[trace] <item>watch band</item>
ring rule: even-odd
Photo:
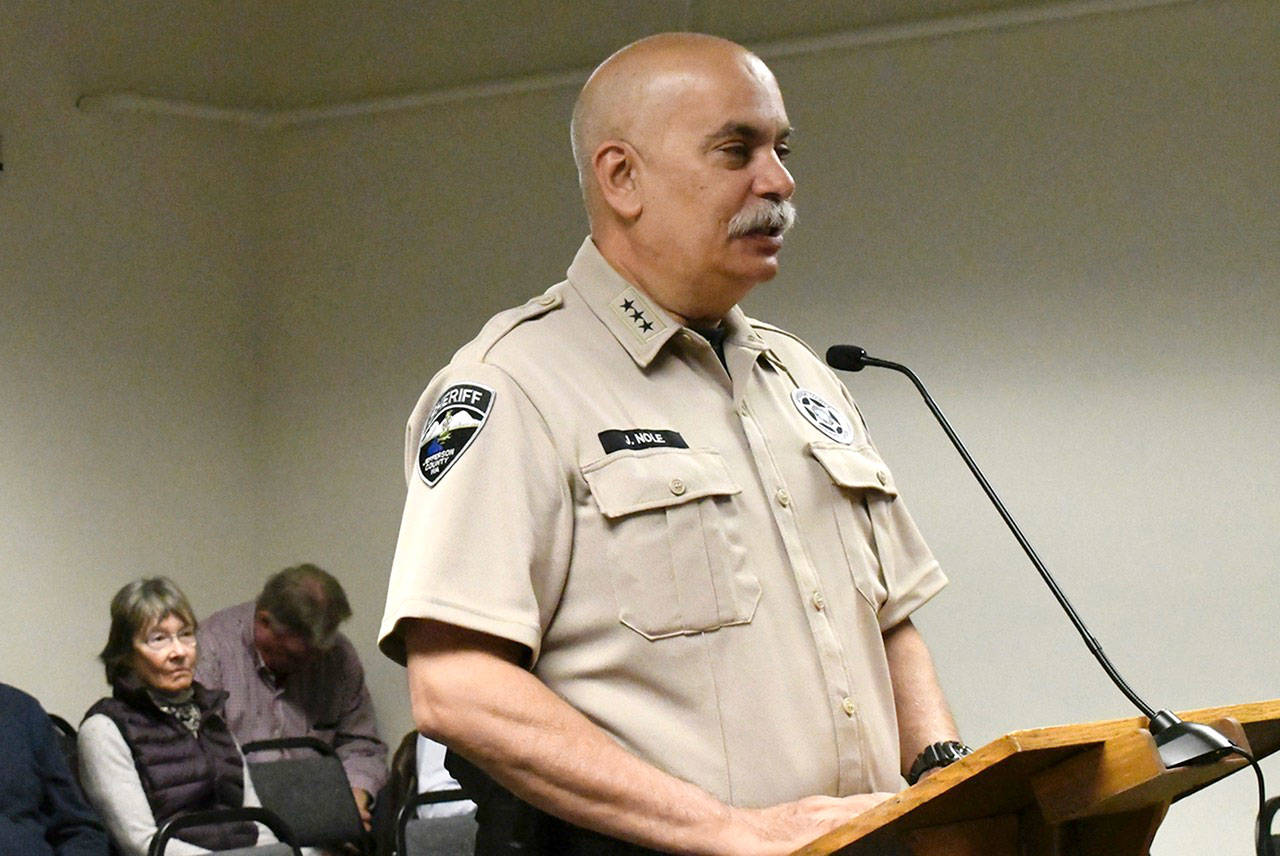
[[[962,742],[953,740],[935,742],[926,747],[915,760],[906,777],[908,784],[914,785],[924,773],[932,769],[948,766],[963,757],[972,753],[972,749]]]

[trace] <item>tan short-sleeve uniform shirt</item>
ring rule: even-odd
[[[882,635],[944,586],[945,579],[909,516],[844,387],[801,341],[733,310],[725,320],[727,372],[704,337],[676,323],[608,265],[588,238],[563,281],[527,304],[497,316],[431,381],[408,424],[406,458],[408,493],[379,641],[385,654],[404,662],[398,623],[404,618],[428,617],[514,640],[532,651],[532,670],[545,684],[638,756],[734,805],[762,806],[818,793],[838,795],[899,788],[897,728]]]

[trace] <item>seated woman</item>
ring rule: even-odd
[[[100,656],[113,694],[91,706],[78,734],[81,777],[87,796],[105,822],[112,837],[126,856],[145,856],[159,825],[176,815],[195,810],[259,805],[243,756],[222,715],[225,692],[209,690],[192,680],[196,657],[196,619],[186,597],[168,577],[137,579],[117,592],[110,605],[111,623],[107,642]],[[249,822],[187,828],[167,845],[166,854],[182,856],[276,842],[270,831]]]

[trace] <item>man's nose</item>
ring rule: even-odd
[[[795,182],[791,174],[779,156],[776,151],[770,151],[765,158],[755,180],[755,191],[760,197],[782,200],[789,199],[795,191]]]

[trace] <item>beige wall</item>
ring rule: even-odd
[[[410,729],[402,669],[372,652],[404,495],[403,454],[404,422],[429,377],[496,311],[540,291],[560,277],[587,228],[577,200],[565,126],[574,93],[563,91],[506,100],[469,102],[440,111],[310,127],[278,135],[278,176],[269,198],[275,228],[266,246],[264,276],[267,362],[275,368],[269,376],[264,493],[274,524],[260,545],[269,566],[305,552],[346,579],[356,613],[350,634],[364,641],[370,684],[389,734]]]
[[[792,103],[803,216],[782,279],[756,293],[751,309],[801,332],[817,345],[849,340],[917,370],[1131,685],[1155,704],[1181,709],[1276,696],[1280,680],[1272,642],[1280,620],[1275,573],[1280,557],[1280,450],[1271,428],[1280,414],[1280,120],[1280,69],[1274,61],[1280,18],[1276,3],[1207,3],[885,47],[777,64],[785,92],[814,91],[831,79],[846,97]],[[1013,728],[1124,715],[1127,705],[1095,665],[904,377],[866,372],[847,378],[921,525],[953,580],[949,591],[920,614],[966,733],[980,742]],[[1250,854],[1253,777],[1238,776],[1175,807],[1152,852]]]
[[[75,49],[51,5],[8,6],[0,35],[0,131],[5,159],[0,181],[0,561],[4,594],[0,603],[0,679],[33,692],[51,709],[75,720],[106,687],[95,656],[106,638],[108,598],[126,580],[144,574],[169,573],[181,582],[202,613],[233,591],[255,584],[256,440],[255,390],[260,381],[253,339],[253,244],[260,229],[245,169],[257,156],[258,142],[239,133],[182,122],[86,117],[73,107],[82,85],[74,70]]]
[[[774,59],[795,125],[801,219],[778,279],[749,298],[748,310],[799,332],[817,347],[848,340],[918,369],[1132,684],[1157,704],[1183,708],[1278,695],[1272,640],[1279,618],[1272,575],[1280,555],[1279,449],[1270,430],[1280,410],[1280,287],[1277,124],[1279,7],[1265,0],[1213,2]],[[108,594],[136,573],[173,572],[204,613],[252,593],[264,573],[301,558],[327,565],[345,581],[357,613],[351,624],[389,737],[410,728],[401,672],[372,648],[403,494],[402,423],[428,377],[488,316],[558,280],[583,233],[563,129],[573,92],[558,90],[264,133],[165,119],[78,115],[69,106],[78,82],[22,29],[0,31],[0,57],[19,56],[0,89],[0,284],[8,310],[0,322],[5,453],[0,459],[0,531],[7,600],[2,675],[74,717],[102,687],[91,658],[102,640]],[[903,379],[866,372],[848,380],[953,585],[920,615],[965,731],[977,743],[1016,728],[1130,713],[1098,672]],[[1239,776],[1174,808],[1155,852],[1248,854],[1252,784]]]

